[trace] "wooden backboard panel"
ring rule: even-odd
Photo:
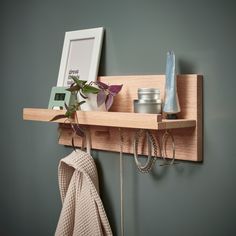
[[[177,75],[177,85],[181,111],[178,115],[178,118],[191,119],[196,120],[196,127],[175,129],[171,130],[171,131],[175,138],[176,154],[176,159],[194,161],[202,161],[202,76],[194,74],[190,75]],[[99,77],[98,80],[111,84],[123,84],[123,87],[120,93],[116,96],[113,104],[110,111],[121,112],[133,112],[133,100],[137,98],[137,92],[138,88],[147,87],[154,87],[160,89],[162,99],[164,99],[165,75],[146,75],[142,76],[111,76]],[[92,127],[87,127],[90,131],[92,143],[92,148],[94,149],[119,152],[120,148],[119,128],[114,128],[91,126]],[[125,139],[124,152],[129,153],[133,153],[133,140],[135,129],[122,129]],[[68,128],[63,128],[59,142],[60,144],[67,145],[71,145],[71,130]],[[145,144],[144,141],[140,145],[139,153],[146,154]],[[160,139],[164,131],[156,131],[152,130],[153,134]],[[81,146],[81,140],[78,136],[75,141],[76,146]],[[146,119],[142,122],[148,122]],[[119,115],[117,115],[117,119],[119,119]],[[170,149],[167,153],[171,153]]]

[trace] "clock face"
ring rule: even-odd
[[[64,93],[55,93],[55,95],[54,100],[57,101],[64,101],[65,99],[66,94]]]
[[[51,93],[48,108],[51,109],[66,109],[65,105],[69,106],[75,102],[75,96],[73,96],[72,97],[71,92],[67,91],[67,87],[53,87],[51,91]]]

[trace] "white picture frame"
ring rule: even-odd
[[[97,77],[100,59],[104,30],[103,26],[98,28],[86,29],[82,30],[65,32],[65,35],[62,53],[57,83],[57,87],[69,87],[72,81],[68,79],[70,75],[79,75],[81,80],[87,80],[88,82],[92,81],[96,81]],[[85,104],[81,106],[82,110],[95,110],[96,106],[95,101],[89,101],[85,102],[91,104]],[[78,100],[83,100],[80,96]],[[94,100],[92,97],[90,100]]]

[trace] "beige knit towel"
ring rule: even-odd
[[[98,177],[96,167],[93,158],[88,154],[80,150],[74,151],[69,155],[61,160],[59,164],[59,168],[58,172],[59,176],[59,184],[61,199],[63,204],[57,227],[55,234],[57,236],[101,236],[112,235],[112,233],[99,193]]]

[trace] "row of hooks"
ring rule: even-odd
[[[133,146],[133,152],[135,163],[139,171],[143,173],[147,173],[150,172],[158,158],[162,158],[164,162],[159,166],[167,166],[179,163],[175,163],[175,142],[173,134],[169,130],[165,130],[164,134],[162,136],[161,141],[148,130],[144,129],[138,129],[135,133],[134,137]],[[76,149],[74,143],[75,136],[79,134],[82,138],[81,150],[85,151],[89,154],[91,154],[91,136],[89,130],[80,126],[78,127],[77,125],[71,124],[71,127],[73,131],[71,143],[72,143],[72,146],[76,152]],[[143,136],[146,137],[147,150],[148,154],[147,157],[147,161],[143,164],[139,161],[138,148],[140,140]],[[123,150],[124,137],[122,128],[119,128],[120,140],[120,146],[122,146],[121,150]],[[171,146],[172,151],[172,155],[170,158],[167,154],[167,146],[169,139]],[[170,159],[170,161],[167,160]]]

